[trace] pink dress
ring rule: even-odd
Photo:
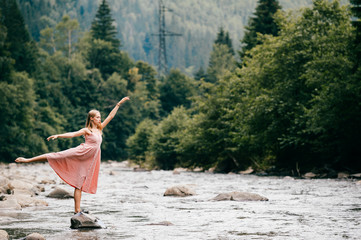
[[[70,148],[70,149],[59,152],[51,153],[46,154],[49,164],[58,175],[62,179],[67,183],[75,188],[82,190],[84,192],[95,194],[97,189],[98,178],[99,172],[101,152],[100,146],[102,141],[102,137],[100,133],[94,133],[85,136],[85,142],[74,148]]]

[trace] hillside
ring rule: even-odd
[[[193,72],[201,66],[206,67],[208,63],[208,57],[212,48],[212,44],[220,27],[230,32],[234,47],[236,51],[241,46],[239,42],[243,35],[244,29],[257,4],[256,0],[186,0],[182,1],[164,0],[164,4],[174,12],[166,12],[166,26],[170,31],[182,34],[182,37],[168,37],[166,41],[167,47],[168,62],[171,67],[179,68],[189,73]],[[108,0],[111,7],[123,48],[133,59],[146,61],[153,65],[157,64],[158,44],[158,37],[151,35],[158,32],[158,0]],[[32,36],[38,41],[40,30],[46,26],[54,26],[65,13],[73,18],[77,18],[83,31],[88,31],[100,1],[76,0],[48,0],[40,1],[18,0],[19,5]],[[297,8],[310,5],[313,0],[279,0],[284,10]]]

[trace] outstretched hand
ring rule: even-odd
[[[125,97],[123,98],[119,101],[117,105],[119,106],[125,102],[131,99],[129,97]]]
[[[54,135],[50,136],[47,138],[48,142],[50,140],[54,140],[58,138],[58,135]]]

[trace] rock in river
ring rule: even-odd
[[[194,190],[189,187],[185,185],[177,185],[179,186],[174,186],[169,188],[165,191],[164,196],[180,196],[178,197],[192,196],[196,194]]]
[[[45,240],[45,237],[38,233],[33,233],[28,235],[23,239],[26,240]]]
[[[66,198],[73,198],[73,194],[69,192],[68,191],[58,187],[56,187],[53,191],[48,194],[48,197],[53,198],[65,199]]]
[[[71,218],[71,226],[69,226],[73,229],[84,228],[105,228],[105,225],[97,218],[89,214],[88,214],[81,212],[76,214]]]
[[[227,200],[236,201],[268,201],[268,198],[262,196],[254,193],[242,192],[238,192],[234,191],[236,192],[226,193],[222,193],[213,198],[212,200],[217,201],[223,201]]]
[[[4,230],[0,230],[0,238],[1,240],[5,240],[9,239],[9,237],[8,233]]]

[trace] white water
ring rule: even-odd
[[[361,239],[361,186],[350,180],[324,179],[312,180],[271,177],[260,177],[249,175],[236,175],[184,172],[176,176],[170,171],[135,172],[117,163],[102,163],[97,195],[83,194],[82,207],[101,220],[107,227],[106,229],[84,230],[70,230],[70,219],[73,213],[73,199],[58,200],[45,197],[55,185],[45,185],[45,191],[36,197],[45,200],[50,204],[46,207],[30,207],[19,210],[0,210],[0,229],[7,231],[12,239],[19,239],[35,231],[50,239],[62,240],[69,239],[208,239],[310,239],[314,240],[325,239]],[[61,182],[47,164],[27,165],[16,166],[16,174],[20,175],[29,174],[36,183],[44,179],[55,179]],[[218,194],[232,191],[242,191],[256,193],[269,198],[268,202],[209,201]],[[196,196],[181,198],[162,196],[167,188],[179,184],[192,184],[197,192]],[[163,221],[172,222],[172,226],[149,225]],[[72,190],[72,188],[61,184],[62,188]]]

